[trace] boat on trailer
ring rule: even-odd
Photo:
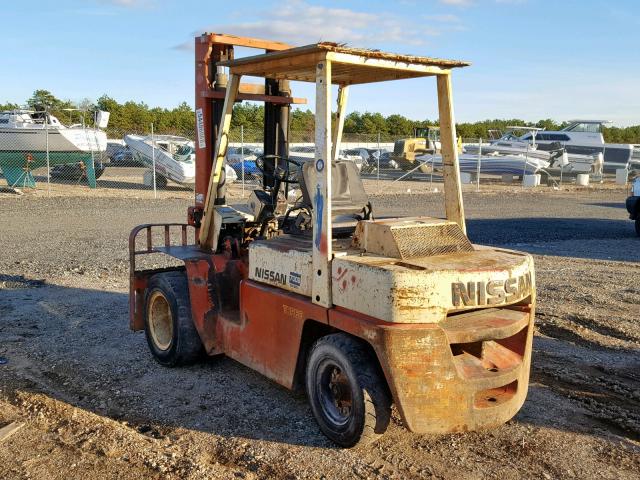
[[[191,188],[195,185],[195,146],[192,140],[185,137],[170,135],[143,136],[130,134],[124,137],[124,142],[132,152],[134,157],[151,170],[155,167],[157,185],[165,186],[168,180],[183,186]],[[229,184],[237,179],[237,175],[232,167],[225,168],[226,180]]]
[[[575,154],[592,156],[602,153],[604,158],[604,171],[611,172],[617,169],[626,168],[633,155],[634,146],[630,144],[621,144],[605,143],[603,135],[603,128],[613,122],[609,120],[571,120],[567,126],[557,131],[540,131],[534,137],[539,150],[551,150],[561,145],[569,155]],[[533,139],[531,132],[521,136],[521,140],[529,141]]]
[[[141,136],[132,134],[124,136],[124,141],[135,157],[148,168],[153,169],[155,160],[156,182],[161,185],[166,185],[166,181],[170,180],[184,186],[193,186],[195,181],[195,157],[193,141],[185,137],[168,135]]]
[[[541,160],[549,162],[549,167],[544,169],[549,173],[556,173],[561,171],[566,174],[596,173],[599,161],[598,154],[595,150],[580,154],[574,150],[570,152],[566,146],[558,142],[541,147],[539,142],[540,138],[550,138],[547,131],[540,128],[517,126],[509,126],[504,134],[496,129],[489,131],[492,138],[488,144],[469,144],[464,147],[466,154],[512,156],[523,156],[527,158]]]
[[[506,174],[515,176],[530,175],[535,174],[549,167],[550,163],[544,160],[532,157],[528,158],[522,155],[485,155],[481,156],[470,154],[460,154],[459,159],[460,172],[475,174],[478,173],[478,161],[480,164],[480,174],[497,175],[501,175]],[[428,173],[432,169],[436,171],[441,171],[443,167],[441,155],[430,155],[428,154],[415,158],[421,164],[419,168],[424,173]]]
[[[92,189],[96,187],[96,170],[95,165],[106,149],[107,137],[105,132],[97,128],[91,128],[80,125],[68,127],[64,125],[51,113],[27,110],[10,110],[0,112],[0,168],[10,186],[35,187],[35,180],[32,173],[34,169],[46,166],[48,161],[49,166],[81,163],[84,167],[87,180]]]
[[[498,138],[491,139],[489,144],[469,144],[464,147],[464,151],[469,154],[496,155],[524,155],[529,158],[533,158],[550,162],[553,155],[549,151],[539,150],[536,141],[536,135],[543,129],[531,127],[509,126],[504,134],[500,134]],[[522,133],[518,136],[518,132],[525,132],[531,136],[531,140],[525,140],[521,139]],[[490,132],[496,132],[495,130]]]

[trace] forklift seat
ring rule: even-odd
[[[357,215],[362,215],[368,208],[369,201],[362,182],[357,166],[353,161],[343,160],[332,161],[331,175],[332,191],[332,220],[336,223],[355,222]],[[315,183],[314,178],[316,174],[314,161],[307,161],[302,166],[302,173],[299,180],[304,204],[309,208],[313,208],[313,190]]]

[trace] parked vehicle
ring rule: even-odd
[[[248,175],[257,175],[261,173],[256,163],[256,149],[249,147],[229,147],[227,151],[226,164],[227,166],[232,168],[238,178],[242,179],[243,171],[243,165],[245,178]]]
[[[274,152],[280,129],[288,130],[288,115],[264,115],[264,155],[256,160],[262,166],[265,189],[254,189],[244,205],[228,204],[220,183],[227,143],[213,140],[213,129],[207,128],[199,139],[205,147],[196,149],[197,175],[193,206],[188,208],[187,223],[142,224],[133,229],[129,238],[130,280],[130,328],[144,331],[151,353],[159,363],[171,367],[196,361],[204,354],[229,357],[291,390],[304,391],[321,432],[342,448],[376,441],[393,421],[419,434],[445,434],[495,428],[511,419],[524,404],[529,385],[536,293],[533,257],[527,253],[472,244],[467,236],[456,147],[450,76],[452,68],[467,66],[465,62],[350,48],[329,41],[296,48],[274,42],[220,34],[199,36],[196,52],[196,108],[213,100],[213,108],[202,108],[202,125],[218,125],[217,139],[228,137],[242,74],[253,77],[316,81],[315,154],[306,162],[283,157]],[[354,161],[331,159],[332,145],[339,151],[343,122],[332,124],[331,86],[426,77],[436,75],[441,126],[453,135],[442,144],[442,156],[449,160],[443,172],[446,218],[402,216],[376,219]],[[223,99],[208,94],[210,65],[227,66],[230,80]],[[136,261],[148,253],[169,255],[172,267],[152,269]],[[271,52],[238,59],[233,57],[233,45],[257,47]],[[346,116],[346,90],[339,90],[337,119]],[[290,184],[296,183],[302,195],[292,203],[286,202]],[[243,98],[274,102],[275,98],[245,93]],[[292,165],[303,171],[294,180]],[[293,97],[278,98],[280,104]]]
[[[289,148],[289,158],[295,161],[304,162],[308,161],[314,158],[315,152],[315,146],[311,145],[307,145],[305,146],[293,146]],[[364,163],[363,157],[358,154],[354,154],[348,153],[353,151],[353,149],[349,149],[345,150],[340,150],[337,159],[353,161],[359,170],[361,170]]]
[[[637,235],[640,236],[640,175],[633,180],[631,187],[631,194],[626,200],[626,207],[631,219],[635,221],[635,230]]]
[[[112,141],[107,141],[107,147],[106,154],[110,160],[109,164],[110,166],[125,167],[140,167],[145,165],[134,157],[133,152],[132,152],[127,145]]]

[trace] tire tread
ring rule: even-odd
[[[348,359],[357,377],[360,386],[363,391],[363,399],[365,404],[363,429],[360,438],[355,442],[359,445],[366,445],[378,439],[386,430],[390,421],[391,413],[391,396],[387,385],[381,372],[377,361],[365,347],[364,343],[360,340],[343,333],[326,335],[315,342],[313,350],[323,345],[328,345],[341,351]]]
[[[176,319],[177,335],[175,336],[176,346],[169,358],[161,359],[154,353],[154,357],[164,365],[169,366],[178,366],[192,364],[202,356],[203,346],[200,338],[192,319],[190,302],[186,272],[182,271],[163,272],[152,276],[149,282],[148,292],[155,287],[164,291],[175,300],[177,318]],[[172,299],[167,298],[171,304]]]

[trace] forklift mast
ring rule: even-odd
[[[265,159],[263,181],[263,189],[269,189],[275,187],[275,179],[273,172],[275,165],[275,159],[271,156],[278,156],[287,157],[289,149],[289,121],[290,105],[266,102],[264,116],[264,151]],[[277,96],[290,97],[291,93],[288,80],[265,79],[265,91],[268,95]]]
[[[195,38],[195,98],[196,120],[196,161],[195,206],[189,208],[188,223],[199,228],[212,171],[216,144],[218,140],[228,80],[224,68],[216,65],[220,62],[234,59],[234,47],[254,48],[267,52],[278,51],[291,48],[289,45],[279,42],[222,34],[207,33]],[[240,84],[236,101],[244,100],[265,102],[264,141],[264,156],[288,156],[289,118],[290,103],[305,103],[303,99],[291,98],[289,81],[266,78],[263,85],[257,84]],[[216,194],[216,204],[224,204],[224,181],[221,181]],[[273,171],[275,159],[267,157],[264,167],[266,173]],[[263,187],[271,187],[272,176],[266,174]]]

